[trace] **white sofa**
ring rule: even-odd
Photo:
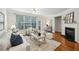
[[[29,44],[26,40],[21,34],[21,36],[23,40],[23,43],[19,45],[12,47],[11,48],[10,39],[11,33],[4,33],[4,34],[0,39],[0,51],[26,51],[26,49],[29,45]]]

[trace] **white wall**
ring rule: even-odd
[[[52,31],[54,34],[55,30],[55,21],[54,17],[51,17],[52,21]]]
[[[8,21],[7,26],[7,30],[11,29],[11,26],[16,24],[16,15],[14,14],[7,13],[7,23]]]
[[[42,17],[42,22],[41,26],[42,30],[45,30],[47,23],[50,27],[51,25],[51,18],[49,17]]]

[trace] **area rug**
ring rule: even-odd
[[[35,44],[33,44],[35,43],[31,41],[30,44],[30,51],[53,51],[58,47],[62,44],[61,43],[54,40],[46,40],[46,43],[42,44],[39,46]]]

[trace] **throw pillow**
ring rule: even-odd
[[[16,46],[23,43],[22,37],[19,35],[17,35],[11,34],[11,37],[10,40],[12,48],[14,46]]]

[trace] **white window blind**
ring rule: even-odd
[[[19,29],[26,29],[30,27],[35,28],[36,28],[36,17],[30,16],[28,16],[16,15],[16,27]]]

